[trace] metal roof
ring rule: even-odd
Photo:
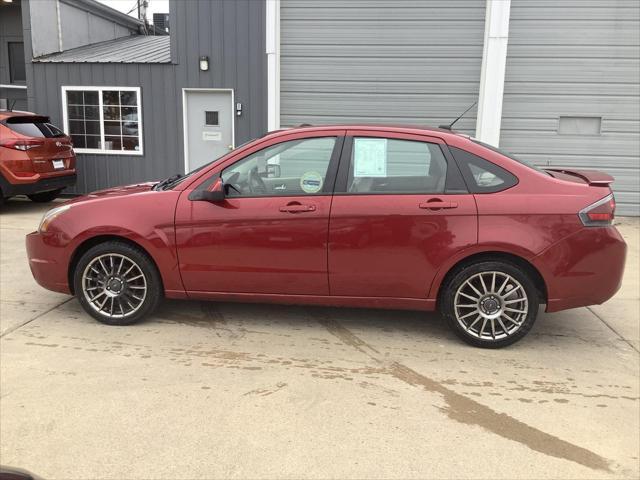
[[[45,63],[167,63],[171,62],[170,53],[170,39],[169,35],[161,36],[154,36],[134,35],[83,46],[61,52],[34,58],[32,62]]]

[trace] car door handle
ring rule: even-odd
[[[427,202],[419,203],[419,208],[422,209],[436,210],[443,209],[453,209],[458,207],[457,202],[453,202],[447,201],[449,202],[439,201],[431,201]]]
[[[293,213],[311,212],[316,210],[316,205],[311,205],[293,204],[291,205],[287,205],[279,208],[280,212]]]

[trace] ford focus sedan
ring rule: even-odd
[[[31,272],[44,288],[76,295],[83,308],[99,321],[112,325],[129,325],[151,314],[163,296],[169,298],[425,310],[439,310],[455,333],[472,345],[497,348],[518,341],[532,328],[541,304],[550,312],[605,302],[620,288],[627,246],[613,224],[615,204],[610,187],[612,177],[596,171],[534,168],[472,138],[443,129],[358,126],[299,127],[270,133],[188,174],[156,182],[119,187],[76,198],[46,213],[37,230],[26,239]]]

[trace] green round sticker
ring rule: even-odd
[[[300,180],[300,186],[302,190],[306,193],[315,193],[319,192],[322,188],[323,182],[323,178],[321,174],[314,171],[310,171],[303,174]]]

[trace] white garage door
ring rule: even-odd
[[[576,168],[593,168],[605,171],[617,178],[614,187],[618,204],[618,214],[639,215],[640,198],[640,38],[638,31],[640,4],[635,0],[613,0],[602,2],[587,0],[571,0],[560,2],[553,0],[512,0],[501,139],[500,147],[539,165],[568,166]]]
[[[300,124],[379,123],[427,125],[432,126],[450,122],[477,99],[482,57],[485,10],[485,0],[431,1],[383,0],[281,0],[281,124],[286,127]],[[475,109],[455,127],[472,134],[475,130]]]

